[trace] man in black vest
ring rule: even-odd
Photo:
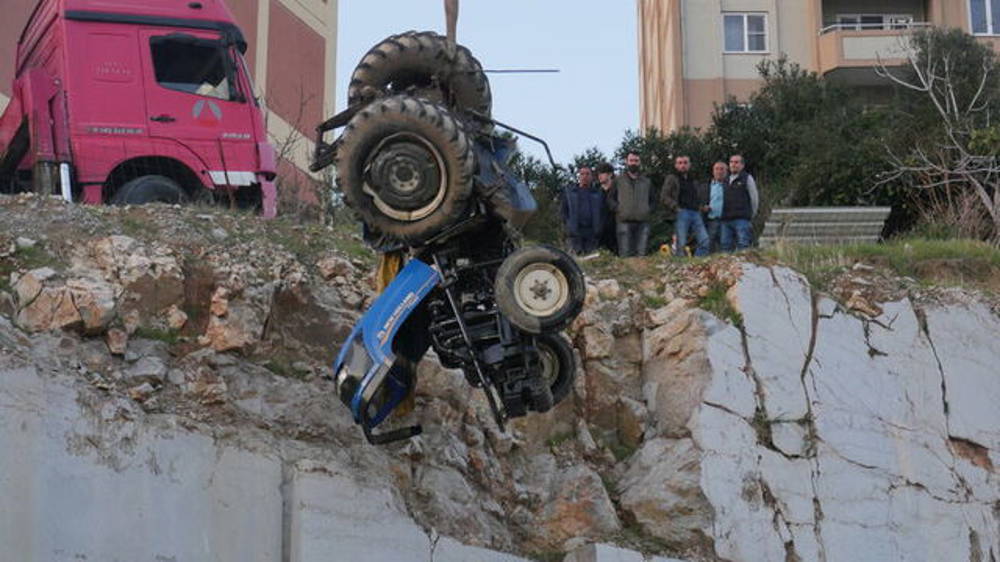
[[[604,197],[601,191],[593,186],[593,177],[591,167],[583,166],[578,169],[578,181],[576,185],[568,185],[564,190],[560,207],[561,215],[567,230],[569,245],[572,252],[578,255],[584,255],[596,251],[602,229],[602,223],[605,215],[604,206]]]
[[[757,212],[759,204],[759,197],[756,183],[753,177],[745,171],[745,164],[743,156],[738,153],[730,157],[730,176],[724,192],[723,211],[721,221],[721,231],[720,235],[722,251],[731,252],[750,248],[752,241],[752,228],[751,221]]]
[[[674,250],[676,256],[683,256],[690,237],[693,233],[696,241],[695,256],[704,256],[709,254],[709,236],[702,218],[702,212],[708,208],[708,197],[706,186],[695,181],[690,172],[691,165],[689,156],[683,155],[675,157],[675,173],[669,175],[664,182],[662,193],[662,201],[668,210],[676,210],[676,221],[675,225],[676,241]]]

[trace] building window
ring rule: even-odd
[[[970,10],[971,28],[973,33],[981,35],[1000,35],[1000,0],[970,0]]]
[[[724,22],[725,52],[734,53],[760,53],[767,52],[767,29],[766,14],[754,13],[727,13],[723,14]]]

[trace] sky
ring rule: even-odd
[[[461,0],[457,42],[468,47],[487,69],[533,68],[559,68],[560,74],[490,75],[494,118],[547,140],[557,161],[563,163],[594,145],[611,156],[627,129],[638,129],[639,115],[636,6],[633,0]],[[337,75],[337,111],[345,108],[350,74],[367,50],[390,34],[411,30],[430,30],[444,33],[443,0],[339,0],[339,16]],[[525,138],[519,144],[524,152],[541,157],[545,150]]]

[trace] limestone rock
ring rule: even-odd
[[[787,268],[744,265],[742,277],[730,291],[733,306],[742,314],[752,366],[752,373],[765,388],[762,405],[771,419],[789,421],[804,418],[808,409],[800,380],[812,338],[813,312],[811,290],[804,277]]]
[[[115,235],[100,239],[84,247],[74,260],[74,267],[79,270],[96,269],[103,273],[104,278],[115,282],[123,287],[121,309],[126,310],[137,310],[142,319],[151,318],[172,305],[178,305],[184,302],[184,277],[182,268],[173,252],[165,246],[146,244],[127,236]]]
[[[653,310],[647,310],[646,315],[646,319],[647,327],[654,328],[666,324],[675,318],[683,311],[694,306],[694,301],[686,299],[673,299],[666,306]]]
[[[586,359],[597,359],[609,356],[614,342],[612,335],[599,327],[593,326],[584,327],[581,334],[581,346],[583,354]]]
[[[221,288],[214,293],[210,310],[211,314],[206,331],[202,340],[218,352],[229,351],[247,351],[252,346],[260,342],[271,305],[273,286],[267,285],[245,290],[238,300],[230,300],[231,296],[227,290]]]
[[[106,341],[109,352],[113,355],[123,356],[126,354],[129,335],[125,330],[119,329],[111,329],[106,334]]]
[[[702,315],[707,313],[688,309],[667,324],[645,333],[644,360],[642,366],[643,387],[647,403],[651,411],[657,433],[670,436],[680,436],[687,433],[687,423],[701,402],[705,388],[709,384],[711,369],[705,350],[705,330]]]
[[[631,447],[638,447],[641,442],[646,430],[646,419],[648,415],[646,407],[639,401],[623,396],[618,399],[620,404],[618,432],[619,438],[624,445]]]
[[[73,302],[72,293],[66,287],[50,288],[46,287],[25,307],[18,313],[17,322],[20,327],[29,332],[37,332],[64,329],[70,329],[82,326],[83,320]]]
[[[315,265],[324,279],[329,280],[339,277],[349,278],[354,276],[355,272],[354,266],[347,260],[338,256],[329,256],[319,260]]]
[[[19,276],[14,284],[14,289],[17,299],[19,308],[23,308],[30,304],[39,294],[42,290],[45,281],[55,276],[56,272],[50,268],[39,268],[28,272]]]
[[[154,356],[148,356],[140,359],[126,371],[125,375],[129,380],[142,381],[161,384],[166,377],[168,369],[162,360]]]
[[[577,465],[560,472],[554,482],[552,495],[546,502],[539,516],[539,523],[547,544],[560,545],[568,539],[581,535],[594,536],[607,536],[620,530],[621,524],[599,474],[586,467]]]
[[[178,307],[172,304],[165,314],[168,327],[172,330],[179,331],[187,324],[188,319],[188,315]]]
[[[104,332],[115,316],[117,311],[117,297],[115,288],[103,280],[84,278],[75,278],[67,281],[66,286],[70,292],[75,306],[82,319],[84,332],[90,334],[99,334]]]
[[[618,299],[622,296],[622,288],[616,279],[606,279],[598,281],[596,285],[599,296],[603,299],[611,301]]]
[[[711,534],[711,518],[712,508],[705,497],[701,487],[699,464],[701,460],[700,453],[691,439],[674,440],[658,438],[646,442],[632,459],[624,476],[619,485],[621,507],[631,513],[647,533],[676,545],[684,544],[700,534]]]

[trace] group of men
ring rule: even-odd
[[[623,173],[616,176],[611,164],[602,164],[596,167],[597,183],[593,180],[594,170],[587,166],[578,168],[576,183],[566,187],[561,197],[560,209],[571,251],[578,255],[590,254],[603,245],[623,257],[646,255],[654,212],[657,205],[663,206],[665,219],[674,223],[674,236],[671,248],[675,255],[683,256],[690,252],[699,257],[719,251],[731,252],[748,248],[752,245],[752,221],[759,207],[759,195],[755,179],[745,170],[745,161],[741,154],[731,155],[729,162],[717,161],[711,166],[711,180],[699,181],[691,174],[691,158],[687,155],[677,155],[674,160],[674,169],[666,178],[657,198],[650,179],[641,173],[640,155],[631,151],[627,156]]]

